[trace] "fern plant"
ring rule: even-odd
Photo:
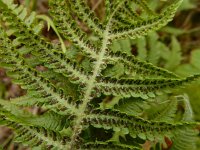
[[[181,78],[173,73],[143,61],[138,60],[134,56],[119,52],[115,52],[111,50],[111,45],[115,40],[130,37],[133,39],[146,35],[151,31],[154,31],[166,25],[173,17],[182,0],[177,0],[170,2],[159,12],[155,12],[148,6],[148,2],[145,0],[140,1],[136,0],[132,1],[120,0],[113,1],[105,0],[105,16],[103,20],[98,19],[88,5],[86,1],[78,0],[62,1],[64,0],[49,0],[49,11],[55,26],[53,26],[59,36],[71,42],[70,46],[66,48],[61,44],[54,44],[41,35],[42,26],[41,17],[33,11],[30,15],[22,5],[18,6],[11,0],[0,0],[0,65],[7,69],[7,74],[12,78],[13,82],[19,85],[28,92],[25,95],[8,101],[0,100],[0,124],[12,128],[15,132],[15,141],[34,148],[45,149],[137,149],[141,149],[144,142],[148,140],[157,143],[164,143],[166,137],[171,138],[175,137],[182,130],[194,130],[197,124],[186,120],[174,123],[167,120],[155,120],[147,119],[143,116],[129,112],[124,110],[121,101],[135,102],[143,108],[144,102],[155,101],[155,97],[164,93],[168,93],[171,89],[180,87],[199,78],[199,74],[185,78]],[[29,107],[39,107],[43,109],[43,113],[39,115],[34,115],[26,109]],[[119,75],[111,72],[120,65],[123,72]],[[104,107],[111,100],[115,99],[113,107]],[[89,34],[83,29],[88,28]],[[41,67],[44,69],[37,69]]]

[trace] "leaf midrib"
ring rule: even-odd
[[[95,62],[93,74],[89,79],[88,81],[89,81],[85,88],[86,90],[83,98],[83,102],[79,107],[79,113],[77,115],[76,121],[74,127],[74,133],[72,135],[70,148],[73,148],[73,145],[79,133],[75,133],[80,131],[80,126],[82,128],[81,122],[85,113],[86,108],[87,110],[87,105],[90,101],[91,99],[91,95],[92,91],[95,86],[96,79],[101,69],[101,64],[102,66],[103,61],[106,51],[108,42],[108,38],[110,26],[107,26],[107,27],[104,33],[102,45],[101,52],[99,53],[99,57],[98,57],[96,62]]]
[[[106,29],[103,34],[102,47],[100,53],[99,51],[99,56],[94,64],[95,64],[93,67],[93,74],[89,79],[89,81],[85,88],[86,90],[83,98],[83,102],[79,107],[78,109],[80,110],[78,114],[77,115],[76,120],[74,126],[74,131],[72,135],[70,144],[69,149],[72,149],[74,145],[74,143],[76,139],[80,133],[76,133],[79,132],[81,132],[82,128],[81,121],[82,123],[83,116],[85,116],[85,110],[87,109],[87,105],[90,101],[91,99],[91,95],[92,91],[95,86],[96,79],[101,70],[101,66],[103,63],[104,58],[106,54],[106,50],[107,50],[110,37],[109,33],[111,25],[112,25],[112,19],[116,12],[124,2],[125,1],[121,1],[118,5],[118,6],[113,12],[111,15],[106,27]]]

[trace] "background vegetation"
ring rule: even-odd
[[[112,49],[117,51],[126,49],[126,52],[134,55],[143,60],[146,60],[158,66],[160,66],[176,73],[181,76],[185,76],[197,73],[200,73],[200,1],[196,0],[184,0],[184,2],[178,11],[173,21],[159,31],[157,32],[153,32],[146,37],[135,40],[128,39],[122,40],[116,42],[112,45]],[[194,118],[196,121],[200,121],[200,82],[197,82],[185,88],[174,92],[178,95],[180,93],[185,93],[185,96],[189,98],[194,114]],[[22,95],[26,92],[21,90],[19,86],[12,84],[12,81],[7,77],[4,69],[0,67],[0,98],[8,99]],[[18,0],[17,3],[22,3],[28,7],[30,11],[35,10],[39,13],[48,15],[48,11],[47,0]],[[0,144],[8,144],[12,136],[12,131],[4,127],[0,127]],[[90,3],[92,9],[96,11],[97,14],[100,18],[103,17],[103,0],[89,0],[89,5]],[[47,25],[44,29],[43,34],[47,37],[53,42],[57,42],[58,40],[56,35],[53,30],[47,31]],[[157,1],[162,1],[160,0],[152,0],[151,6],[158,10],[159,8]],[[17,145],[12,144],[9,149],[27,149]],[[35,113],[40,113],[41,110],[37,108],[30,109]],[[117,68],[114,68],[114,72],[120,74],[121,69]],[[197,140],[197,146],[200,150],[200,140]],[[148,149],[148,143],[144,145],[144,149]],[[166,2],[163,1],[161,4]],[[45,69],[43,68],[37,68],[40,69]],[[182,109],[180,106],[180,110]]]

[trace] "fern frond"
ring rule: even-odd
[[[107,22],[112,10],[111,7],[112,9],[112,1],[110,0],[105,0],[105,15],[104,22]]]
[[[185,129],[186,130],[179,131],[179,132],[174,134],[174,138],[172,139],[173,141],[172,150],[190,150],[188,149],[195,150],[196,148],[196,143],[195,143],[197,140],[198,131],[197,130]]]
[[[116,26],[119,26],[123,27],[130,26],[130,24],[134,24],[136,21],[136,19],[141,21],[143,20],[141,16],[140,18],[140,15],[130,9],[130,7],[129,3],[127,3],[129,4],[125,3],[125,6],[127,6],[121,9],[120,8],[120,12],[118,12],[118,16],[114,18],[116,19],[113,20],[113,24]],[[124,12],[122,15],[121,12]],[[114,27],[116,28],[118,27]]]
[[[26,7],[25,9],[21,4],[21,6],[17,6],[19,5],[13,3],[13,0],[1,0],[1,2],[0,2],[2,6],[4,5],[5,7],[5,5],[9,8],[7,9],[13,10],[13,12],[16,16],[22,20],[24,20],[24,24],[25,23],[27,27],[32,27],[30,26],[34,27],[31,29],[33,30],[35,34],[37,34],[41,31],[43,27],[43,23],[39,23],[35,20],[36,14],[37,13],[33,12],[29,15]],[[2,19],[6,16],[3,17],[3,13],[2,16],[1,20]]]
[[[54,87],[46,80],[45,79],[38,76],[37,77],[37,72],[30,69],[21,69],[21,68],[17,70],[11,70],[15,72],[15,79],[17,75],[17,83],[21,85],[23,89],[26,89],[30,91],[29,96],[35,100],[34,104],[35,103],[41,103],[45,105],[45,103],[53,105],[56,105],[53,107],[59,108],[58,106],[60,105],[62,109],[62,111],[64,111],[69,112],[67,111],[72,111],[73,113],[77,112],[76,104],[73,104],[73,102],[70,102],[70,97],[64,96],[62,90],[59,90]],[[29,77],[30,75],[32,78],[31,80]],[[22,77],[21,74],[24,74]],[[64,110],[63,110],[63,106],[64,106]],[[29,103],[28,100],[27,103]],[[35,73],[35,77],[34,75]]]
[[[138,22],[144,21],[147,17],[148,15],[148,18],[157,14],[150,9],[152,8],[149,8],[147,2],[143,0],[142,1],[138,1],[134,0],[136,1],[125,1],[124,5],[126,5],[123,7],[119,9],[121,10],[117,12],[114,18],[114,29],[116,29],[119,27],[117,26],[124,27],[130,27],[130,25],[132,25]],[[137,12],[135,11],[140,10],[140,14]],[[143,17],[144,12],[145,14],[145,18]]]
[[[75,114],[77,111],[76,112],[77,106],[77,104],[73,102],[73,100],[69,98],[69,101],[64,105],[59,102],[55,100],[54,100],[50,97],[44,98],[46,97],[40,97],[40,94],[39,97],[36,93],[32,93],[32,91],[28,92],[27,91],[27,95],[12,99],[11,103],[12,103],[17,106],[24,107],[30,107],[35,106],[41,108],[45,110],[50,110],[60,115],[65,115],[63,116],[73,113],[71,114]],[[75,108],[74,112],[72,111],[71,113],[71,109],[70,110],[69,106],[71,106],[72,105],[72,107],[71,107],[73,110],[75,106]],[[68,106],[67,108],[66,106],[67,104]],[[67,103],[71,104],[71,105],[68,105],[69,104]],[[60,92],[61,94],[61,91]]]
[[[191,76],[184,79],[125,79],[107,78],[103,78],[98,82],[95,85],[97,93],[98,92],[102,92],[107,95],[121,96],[126,97],[141,97],[145,99],[149,98],[150,97],[155,97],[155,95],[160,94],[160,92],[168,89],[169,88],[174,88],[179,87],[192,81],[199,79],[200,75],[193,75],[195,76]]]
[[[34,115],[26,110],[24,110],[20,107],[16,106],[12,103],[5,100],[0,100],[1,111],[0,112],[1,115],[5,115],[11,121],[19,123],[25,125],[29,126],[42,127],[48,130],[56,131],[60,131],[64,129],[67,124],[67,116],[62,116],[50,111],[48,111],[40,115]]]
[[[54,131],[60,131],[64,129],[64,128],[67,127],[68,122],[69,123],[67,119],[68,118],[67,116],[63,116],[59,115],[58,114],[54,112],[49,111],[47,112],[46,112],[40,115],[34,115],[36,116],[32,115],[32,116],[30,115],[26,117],[23,118],[23,124],[24,122],[31,123],[30,125],[33,126],[43,127],[43,128]],[[15,114],[14,114],[15,116],[17,115]],[[19,117],[21,116],[16,116]]]
[[[37,147],[40,146],[44,148],[48,148],[65,149],[68,145],[68,139],[65,137],[63,137],[57,133],[54,132],[50,130],[45,130],[44,128],[30,127],[25,126],[18,124],[14,122],[8,121],[9,120],[4,119],[4,123],[6,121],[6,125],[11,128],[14,129],[15,133],[17,134],[14,140],[15,141],[19,143],[22,143],[27,146]]]
[[[194,124],[192,123],[187,123],[171,124],[163,122],[148,121],[138,117],[126,115],[125,113],[121,113],[118,111],[111,110],[113,111],[107,110],[102,111],[100,110],[95,110],[86,115],[83,119],[82,124],[87,126],[91,125],[97,128],[111,129],[115,131],[121,131],[125,130],[126,135],[127,133],[130,134],[134,139],[137,136],[145,140],[147,139],[151,141],[155,140],[162,141],[164,136],[169,136],[170,138],[173,134],[173,133],[186,128],[193,128]]]
[[[173,143],[172,146],[172,150],[187,150],[191,149],[195,150],[196,148],[196,146],[197,136],[199,132],[196,128],[196,130],[192,130],[187,128],[188,129],[183,130],[179,130],[181,131],[175,133],[174,137],[172,139]],[[182,103],[184,111],[181,120],[183,121],[192,122],[193,120],[193,112],[190,104],[189,99],[186,94],[181,96],[177,96],[177,98],[179,101],[179,103]]]
[[[45,15],[37,15],[37,18],[40,19],[45,20],[47,22],[48,30],[51,28],[52,28],[58,37],[61,45],[61,47],[64,53],[66,53],[67,49],[66,51],[66,47],[62,38],[58,32],[53,22],[50,18]]]
[[[151,15],[155,15],[155,12],[152,10],[151,9],[148,5],[147,0],[143,0],[137,1],[139,0],[134,0],[135,3],[138,4],[139,7],[148,14]]]
[[[79,86],[70,82],[70,80],[61,74],[59,73],[57,73],[52,70],[49,69],[44,71],[38,72],[40,76],[43,76],[41,77],[45,78],[50,81],[53,86],[58,89],[63,89],[61,90],[65,93],[63,94],[70,96],[68,97],[72,97],[73,100],[76,101],[79,99],[79,94],[80,94],[79,90]],[[76,92],[73,91],[78,91]]]
[[[152,18],[148,20],[138,22],[134,24],[129,26],[130,27],[124,27],[117,29],[116,29],[109,35],[109,39],[111,40],[116,39],[128,37],[130,37],[133,39],[140,37],[145,35],[150,31],[156,30],[162,27],[168,23],[170,21],[171,21],[174,15],[176,10],[179,6],[181,4],[182,0],[176,0],[163,11],[162,11],[160,15],[157,16],[152,19]],[[147,10],[147,8],[149,8],[144,2],[143,0],[140,5],[143,4],[145,10]]]
[[[33,147],[38,146],[42,149],[67,149],[72,150],[77,148],[90,149],[96,149],[100,148],[111,149],[137,149],[137,141],[129,145],[113,142],[111,138],[91,142],[87,136],[91,134],[90,129],[95,130],[98,128],[109,132],[109,135],[119,132],[131,139],[148,140],[162,142],[165,136],[170,137],[186,129],[191,132],[197,124],[192,122],[171,123],[145,120],[119,109],[103,110],[99,110],[98,102],[101,102],[106,95],[111,95],[118,96],[123,99],[127,97],[140,97],[143,102],[147,102],[146,98],[151,98],[170,88],[175,88],[199,78],[200,74],[183,79],[170,72],[122,53],[113,53],[111,50],[113,40],[130,36],[137,38],[161,27],[171,20],[178,6],[182,0],[175,0],[159,14],[154,13],[148,5],[147,0],[136,0],[132,1],[122,0],[105,0],[106,14],[105,19],[101,21],[96,17],[94,12],[87,5],[87,1],[75,0],[68,1],[56,0],[50,0],[49,3],[51,16],[55,22],[56,32],[59,36],[71,41],[70,46],[64,54],[60,45],[54,45],[39,35],[39,30],[35,29],[38,24],[37,16],[33,13],[31,15],[27,14],[23,6],[15,5],[13,0],[0,0],[0,65],[7,69],[8,74],[16,84],[27,90],[26,95],[12,100],[7,106],[4,105],[0,111],[0,124],[4,124],[14,129],[18,134],[17,140]],[[25,114],[21,111],[17,111],[19,106],[36,106],[46,109],[44,113],[38,116],[30,114]],[[112,71],[111,67],[119,64],[124,68],[124,72],[116,78],[113,78],[116,74],[107,77],[103,74],[106,70]],[[36,68],[39,66],[45,67],[46,71],[43,72]],[[136,12],[138,7],[143,11],[141,15]],[[31,57],[30,59],[25,57],[28,53]],[[70,139],[61,136],[66,134]],[[134,4],[129,7],[123,8],[130,4]],[[168,114],[168,118],[173,117]],[[136,143],[136,147],[132,146]],[[83,28],[86,27],[87,31]]]
[[[12,6],[11,8],[6,5],[4,5],[8,3],[2,3],[2,7],[0,7],[0,11],[4,13],[0,13],[0,19],[8,23],[9,23],[9,29],[14,31],[13,35],[17,36],[17,41],[25,45],[31,50],[32,50],[32,54],[37,56],[38,57],[44,62],[45,62],[46,67],[52,69],[56,72],[61,73],[65,76],[68,77],[72,77],[70,78],[81,80],[85,82],[87,81],[87,77],[88,73],[84,72],[84,70],[76,65],[74,62],[69,59],[61,52],[60,53],[56,51],[53,45],[49,43],[37,34],[31,29],[31,27],[27,26],[25,18],[20,18],[20,10],[17,14],[13,13],[17,9],[22,8],[19,6],[20,7],[15,6],[14,9]],[[13,22],[13,18],[15,18],[18,20],[15,22]],[[23,36],[25,32],[26,36]],[[25,43],[29,43],[28,45]]]
[[[150,106],[150,102],[148,102],[148,101],[141,98],[134,98],[132,97],[127,99],[125,98],[119,101],[119,103],[115,105],[114,109],[116,109],[120,111],[121,112],[128,114],[128,115],[141,116],[143,112],[149,108]]]
[[[50,0],[49,2],[50,8],[50,12],[54,18],[53,17],[56,26],[61,33],[62,33],[65,38],[71,40],[73,43],[75,45],[80,48],[81,48],[82,52],[87,53],[85,54],[90,54],[91,57],[95,59],[98,57],[97,54],[96,49],[89,40],[85,32],[84,32],[79,28],[77,23],[73,18],[71,15],[70,8],[67,4],[68,3],[63,1],[57,0],[59,1]],[[61,16],[66,16],[64,17],[59,17]],[[63,3],[62,4],[62,5],[59,4]]]
[[[0,115],[0,123],[1,125],[5,125],[13,129],[15,129],[14,130],[16,134],[15,141],[19,143],[21,143],[21,142],[26,145],[32,146],[33,147],[42,146],[46,148],[48,146],[52,148],[63,149],[67,148],[68,141],[67,137],[63,137],[57,132],[51,131],[53,130],[48,130],[42,127],[37,127],[33,125],[25,125],[24,122],[23,118],[18,117],[20,116],[15,116],[7,111],[1,108]],[[22,122],[24,123],[20,123],[20,122]],[[38,123],[37,123],[38,125],[40,124]]]
[[[140,150],[141,148],[135,146],[131,146],[130,144],[130,146],[125,144],[117,144],[104,142],[96,141],[94,142],[89,142],[83,145],[82,147],[83,149],[92,150],[100,150],[98,149],[105,150],[112,150],[110,149],[115,150]]]
[[[31,91],[31,95],[34,97],[37,97],[37,101],[39,101],[42,99],[52,104],[60,103],[61,106],[65,106],[66,110],[70,110],[75,111],[76,109],[76,105],[74,104],[68,103],[70,98],[64,95],[64,91],[63,93],[62,90],[56,89],[49,81],[44,78],[40,76],[39,77],[38,71],[29,67],[25,65],[25,62],[22,57],[13,53],[13,48],[9,45],[9,41],[0,41],[5,43],[1,43],[0,56],[1,60],[0,61],[1,65],[3,63],[7,65],[7,67],[9,70],[8,74],[14,78],[15,78],[15,82],[21,85],[22,87],[23,88],[28,90]],[[4,47],[1,45],[5,44]],[[9,48],[11,49],[7,49],[7,47]],[[7,38],[3,39],[6,40],[6,39]],[[58,92],[60,91],[61,93]]]
[[[162,68],[157,67],[149,63],[139,60],[133,56],[130,56],[124,53],[122,53],[119,51],[115,53],[111,52],[106,56],[105,60],[109,62],[110,60],[114,65],[116,62],[120,62],[124,64],[125,72],[125,73],[129,75],[136,74],[142,76],[158,76],[166,78],[178,78],[178,76],[177,75]]]
[[[42,56],[39,56],[42,60],[43,58],[44,66],[53,70],[58,73],[60,73],[64,75],[64,76],[68,78],[75,83],[80,83],[85,84],[87,82],[88,78],[91,74],[87,72],[85,72],[83,68],[78,66],[75,62],[72,62],[68,59],[61,53],[54,52],[51,56],[53,57],[49,57],[50,54],[47,53]]]
[[[166,122],[170,122],[174,121],[175,116],[177,109],[177,105],[178,107],[177,99],[175,98],[173,98],[166,102],[163,102],[163,104],[157,104],[149,109],[149,110],[146,111],[149,120],[161,121]]]
[[[86,3],[86,1],[78,0],[71,0],[73,1],[69,1],[71,8],[72,11],[77,15],[79,19],[87,25],[95,34],[99,34],[99,36],[102,36],[103,34],[103,29],[105,28],[103,24],[101,24],[99,20],[95,15],[94,13],[89,7]],[[73,4],[76,3],[76,5]]]

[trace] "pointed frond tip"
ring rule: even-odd
[[[200,74],[198,74],[186,78],[180,79],[164,79],[166,78],[160,79],[161,78],[155,79],[157,78],[153,79],[125,79],[107,78],[103,78],[98,81],[95,85],[96,89],[97,92],[101,93],[101,92],[107,95],[111,95],[127,97],[140,97],[146,99],[150,97],[156,97],[154,96],[159,95],[163,92],[169,92],[169,89],[176,88],[178,88],[184,85],[189,84],[194,81],[200,79]]]
[[[152,76],[157,76],[165,78],[177,78],[179,77],[175,74],[162,68],[157,67],[150,63],[142,61],[138,59],[134,56],[130,56],[125,53],[119,51],[115,53],[111,52],[107,53],[109,54],[105,57],[105,60],[114,64],[117,62],[122,62],[124,66],[126,74],[130,75],[131,74],[136,73],[137,75],[144,76],[146,77],[147,75]]]
[[[154,15],[154,17],[151,17],[149,20],[139,21],[135,23],[128,26],[115,29],[112,32],[109,36],[109,39],[112,40],[116,39],[129,37],[133,39],[140,37],[145,35],[151,31],[154,31],[159,29],[164,26],[170,21],[171,21],[174,16],[175,12],[182,2],[182,0],[175,0],[158,15]]]
[[[165,136],[170,137],[172,137],[174,133],[179,131],[180,130],[185,130],[185,128],[195,129],[195,127],[199,124],[197,123],[190,122],[190,123],[186,122],[173,124],[164,122],[152,121],[145,120],[139,117],[128,115],[124,113],[119,112],[119,111],[112,110],[106,109],[108,110],[94,110],[88,113],[83,119],[82,124],[86,126],[91,125],[97,128],[102,128],[107,129],[105,130],[111,129],[115,131],[120,131],[124,133],[125,134],[130,134],[133,138],[140,137],[141,139],[153,141],[156,140],[162,141]]]

